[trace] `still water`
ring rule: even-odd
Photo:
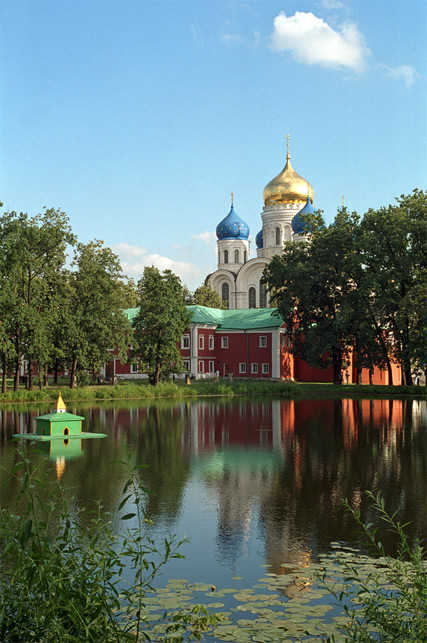
[[[100,500],[105,508],[113,514],[120,501],[126,474],[121,466],[111,462],[123,459],[127,443],[134,463],[150,465],[141,470],[142,481],[152,490],[145,508],[155,523],[150,535],[160,540],[170,533],[192,540],[181,549],[186,559],[172,561],[157,582],[163,585],[168,578],[185,578],[191,582],[208,582],[220,587],[230,586],[236,577],[242,577],[247,587],[260,578],[260,566],[268,564],[273,572],[280,573],[284,565],[299,566],[330,550],[330,543],[336,541],[359,546],[359,538],[352,520],[343,509],[342,498],[348,498],[354,508],[360,508],[363,519],[374,520],[363,494],[366,489],[382,493],[390,513],[399,510],[399,520],[411,523],[408,529],[409,538],[427,538],[427,402],[390,400],[341,400],[267,401],[235,399],[147,404],[129,402],[68,405],[68,411],[85,416],[84,430],[108,433],[105,439],[44,443],[45,453],[33,452],[31,457],[52,479],[59,478],[78,507],[90,507],[93,500]],[[0,408],[1,430],[1,506],[13,509],[18,485],[6,485],[7,473],[17,459],[12,434],[34,431],[34,417],[50,410],[45,404]],[[379,524],[380,539],[392,549],[394,545],[388,532]]]

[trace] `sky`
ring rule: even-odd
[[[52,206],[67,213],[72,229],[82,243],[100,238],[120,256],[124,273],[138,280],[147,264],[174,271],[192,291],[216,268],[216,226],[228,213],[233,191],[235,212],[250,225],[251,257],[256,256],[255,237],[262,225],[263,188],[286,165],[286,133],[290,134],[290,151],[293,168],[314,186],[314,206],[323,211],[326,222],[331,223],[343,199],[349,210],[360,213],[394,203],[396,198],[417,188],[426,189],[427,167],[427,2],[414,0],[224,1],[0,0],[0,198],[6,211],[26,212],[33,216]]]

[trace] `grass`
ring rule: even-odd
[[[245,380],[237,379],[231,382],[224,378],[218,382],[211,380],[192,380],[191,385],[187,385],[181,380],[170,380],[162,382],[156,387],[149,385],[147,381],[121,380],[116,385],[98,384],[70,389],[67,381],[64,377],[59,383],[40,390],[36,388],[30,391],[24,388],[14,391],[10,385],[6,394],[0,394],[0,403],[45,402],[54,402],[60,389],[65,401],[86,401],[132,399],[192,398],[213,396],[224,397],[242,396],[267,397],[286,399],[294,399],[320,397],[351,398],[398,398],[407,397],[427,399],[427,387],[419,386],[343,385],[339,386],[325,383],[303,383],[284,381],[255,380]]]

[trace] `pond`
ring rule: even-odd
[[[145,509],[154,522],[149,535],[159,540],[172,533],[191,540],[182,550],[186,560],[172,560],[157,581],[162,587],[171,578],[184,578],[191,583],[208,583],[218,587],[234,587],[240,582],[247,588],[256,585],[268,566],[269,573],[280,575],[287,569],[297,569],[319,559],[339,543],[363,549],[354,521],[343,508],[342,499],[348,498],[353,508],[359,508],[363,519],[375,520],[363,492],[369,490],[383,495],[389,512],[399,511],[399,520],[410,523],[407,529],[409,539],[427,538],[427,410],[425,401],[326,399],[287,401],[235,399],[230,400],[166,401],[154,403],[119,402],[94,405],[69,404],[68,411],[85,416],[84,431],[107,433],[105,439],[69,441],[68,445],[43,443],[47,453],[33,452],[32,459],[69,490],[77,507],[90,507],[93,500],[100,500],[106,509],[115,513],[126,477],[122,467],[111,462],[124,459],[126,442],[135,464],[146,464],[140,475],[150,490]],[[17,457],[11,435],[34,430],[34,417],[49,411],[45,404],[1,408],[2,506],[13,509],[18,487],[7,485],[4,470],[11,470]],[[396,544],[384,525],[379,522],[379,537],[391,552]],[[283,594],[291,597],[293,589],[289,588]]]

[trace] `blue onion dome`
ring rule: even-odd
[[[255,240],[257,248],[260,249],[264,248],[263,247],[263,229],[261,229],[256,236]]]
[[[231,209],[227,216],[219,223],[216,229],[216,233],[218,240],[233,239],[238,239],[247,240],[249,236],[249,226],[236,214],[232,203]]]
[[[294,234],[300,234],[304,233],[304,229],[305,225],[301,219],[300,214],[311,214],[315,212],[315,208],[313,206],[311,202],[310,197],[307,197],[307,201],[305,206],[293,217],[291,225]]]

